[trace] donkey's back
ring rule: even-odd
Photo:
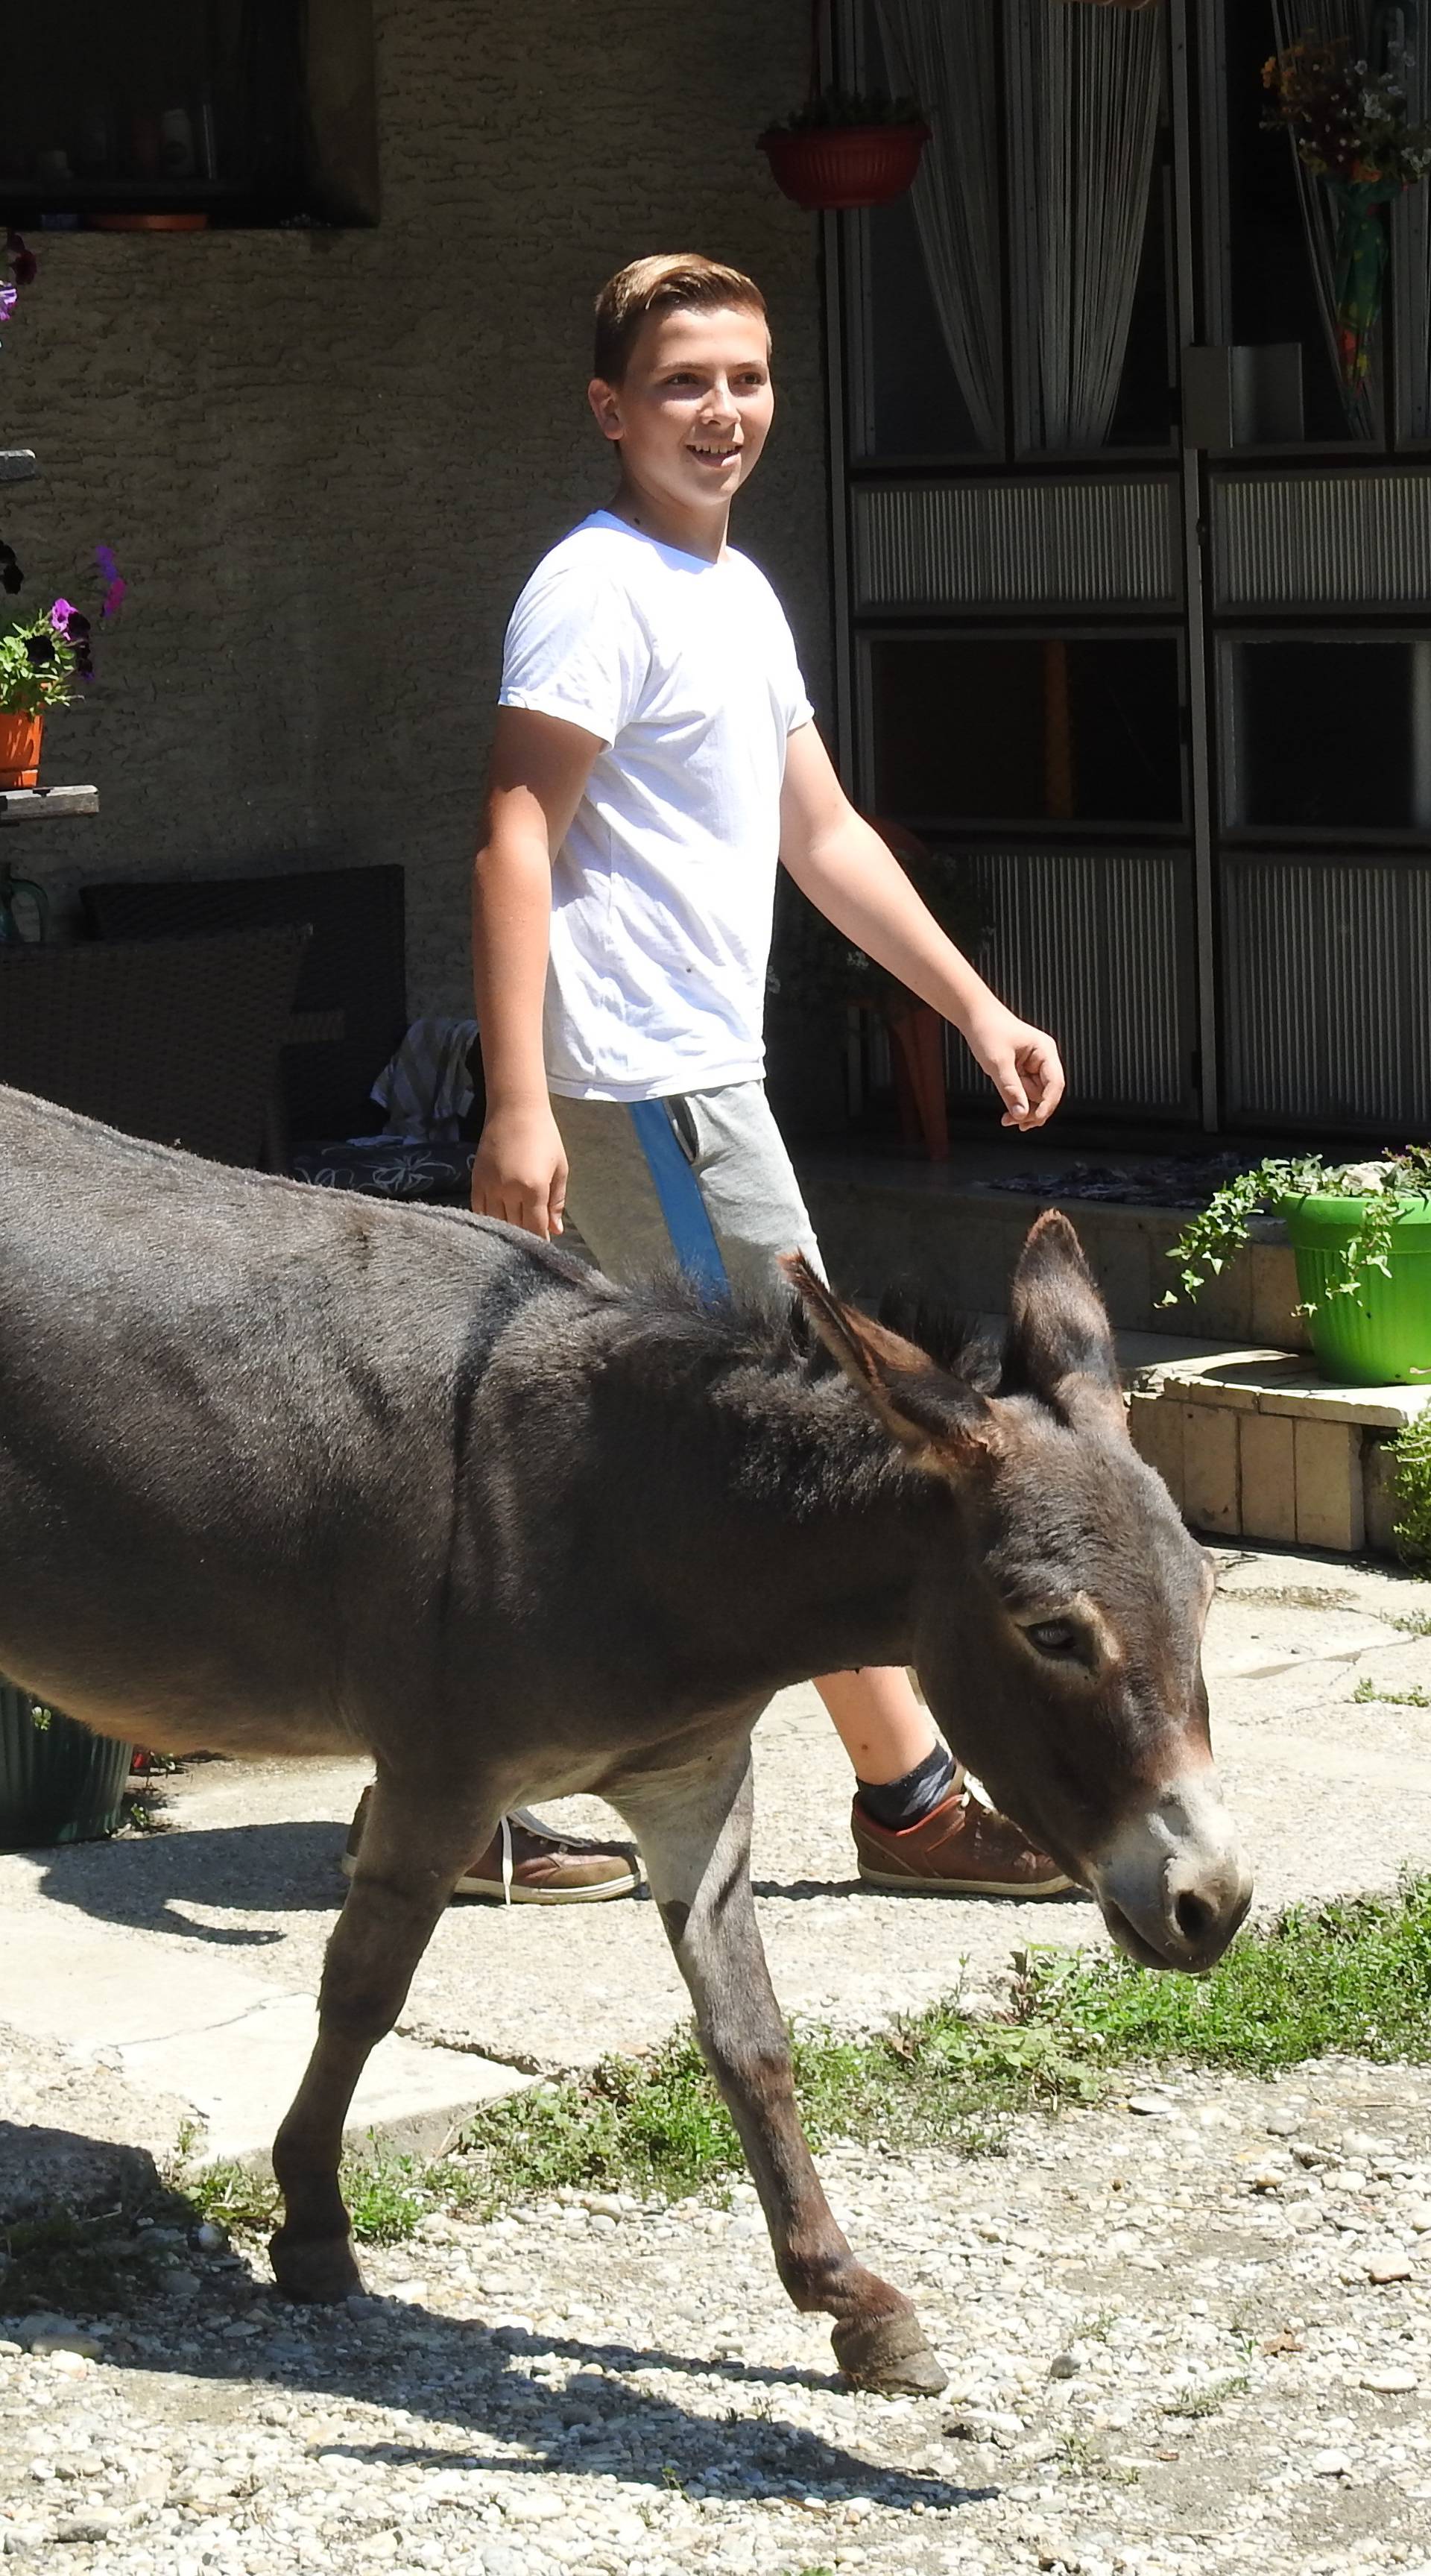
[[[419,1690],[440,1647],[436,1609],[450,1572],[462,1423],[493,1346],[532,1300],[591,1298],[578,1266],[508,1227],[455,1212],[390,1207],[208,1163],[123,1136],[30,1096],[0,1087],[0,1513],[8,1572],[0,1603],[0,1670],[105,1732],[144,1732],[156,1744],[302,1752],[354,1741],[358,1678],[399,1653]]]

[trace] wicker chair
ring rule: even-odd
[[[399,1044],[407,1024],[404,934],[404,870],[398,864],[320,868],[244,878],[152,880],[86,884],[80,888],[81,915],[91,936],[106,941],[180,937],[291,923],[309,923],[312,933],[299,980],[294,1017],[282,1055],[281,1088],[287,1131],[295,1139],[346,1137],[367,1133],[373,1118],[370,1087]]]
[[[0,1080],[137,1135],[222,1162],[253,1167],[258,1160],[309,931],[301,924],[193,938],[0,947]]]

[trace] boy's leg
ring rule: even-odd
[[[776,1256],[797,1249],[821,1267],[814,1231],[762,1084],[748,1083],[641,1104],[553,1101],[569,1160],[567,1207],[572,1222],[603,1270],[620,1281],[675,1264],[709,1283],[765,1292],[779,1281]],[[876,1883],[936,1893],[1058,1894],[1070,1882],[1011,1825],[975,1802],[902,1669],[871,1669],[822,1677],[816,1684],[855,1769],[857,1789],[852,1818],[861,1876]]]

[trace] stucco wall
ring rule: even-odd
[[[650,248],[700,247],[750,268],[767,288],[777,340],[781,418],[737,529],[786,597],[818,698],[828,703],[825,434],[813,224],[775,193],[752,137],[801,87],[804,0],[442,0],[377,0],[384,217],[373,231],[41,238],[42,272],[0,356],[0,436],[40,451],[44,481],[6,494],[4,520],[37,595],[49,583],[76,596],[96,538],[112,544],[133,586],[122,629],[105,648],[101,686],[82,710],[52,719],[44,776],[100,783],[102,817],[9,837],[4,852],[64,894],[85,876],[255,872],[293,859],[402,860],[409,874],[409,1000],[415,1009],[466,1005],[466,881],[505,614],[535,555],[610,487],[605,452],[584,410],[591,296],[606,272]]]

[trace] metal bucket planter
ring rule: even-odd
[[[1425,1383],[1431,1380],[1431,1197],[1404,1197],[1388,1241],[1389,1275],[1377,1268],[1366,1271],[1353,1293],[1336,1293],[1344,1250],[1366,1214],[1366,1199],[1313,1195],[1282,1201],[1280,1209],[1295,1256],[1300,1298],[1311,1308],[1308,1327],[1319,1369],[1330,1382],[1341,1384]]]
[[[99,1737],[60,1713],[42,1708],[30,1695],[0,1678],[0,1850],[15,1851],[102,1838],[116,1830],[121,1821],[124,1791],[134,1747]]]

